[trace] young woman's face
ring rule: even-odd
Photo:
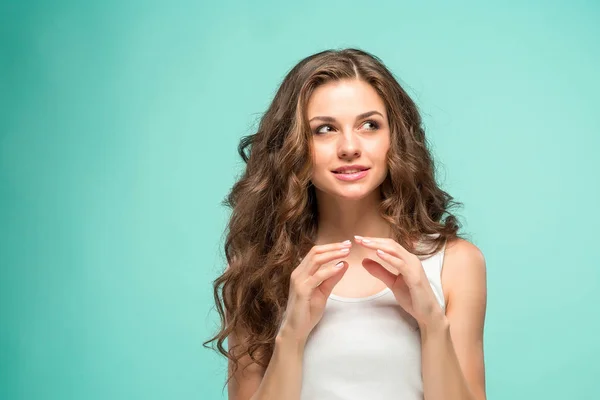
[[[390,144],[390,135],[387,115],[383,100],[369,84],[360,80],[342,80],[329,82],[318,87],[309,98],[307,112],[312,134],[314,153],[313,161],[314,168],[311,180],[317,191],[321,191],[337,197],[352,199],[361,199],[379,187],[387,175],[386,157]],[[352,170],[338,172],[339,167],[358,166]]]

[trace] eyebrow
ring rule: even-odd
[[[379,112],[374,110],[370,111],[357,115],[356,120],[361,119],[377,114],[381,116],[383,119],[383,115]],[[308,121],[311,122],[314,120],[318,119],[327,122],[336,122],[336,119],[332,117],[328,116],[315,116]]]

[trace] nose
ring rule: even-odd
[[[360,144],[357,137],[351,129],[347,129],[339,136],[338,147],[338,155],[340,158],[347,159],[357,158],[361,155]]]

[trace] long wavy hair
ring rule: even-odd
[[[388,174],[380,188],[381,193],[380,214],[391,226],[395,240],[414,254],[427,257],[440,250],[447,240],[458,237],[459,221],[450,211],[451,207],[463,205],[437,186],[433,159],[430,153],[417,106],[379,58],[361,49],[324,50],[302,60],[290,70],[283,80],[272,102],[262,117],[256,133],[241,138],[238,151],[245,164],[245,170],[222,203],[232,209],[223,250],[229,266],[213,282],[214,298],[221,321],[220,330],[202,345],[216,341],[218,351],[231,361],[227,383],[237,370],[239,358],[248,354],[253,361],[266,369],[273,352],[274,342],[287,303],[291,272],[315,243],[318,219],[314,187],[311,183],[312,163],[312,140],[306,112],[307,101],[318,86],[327,82],[344,79],[358,79],[369,83],[384,101],[388,115],[391,143],[387,156]],[[245,333],[238,344],[227,350],[222,346],[225,340],[233,331]]]

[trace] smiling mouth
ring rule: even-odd
[[[364,169],[360,169],[341,171],[332,171],[333,173],[338,174],[353,174],[365,171],[369,169],[370,168],[366,168]]]

